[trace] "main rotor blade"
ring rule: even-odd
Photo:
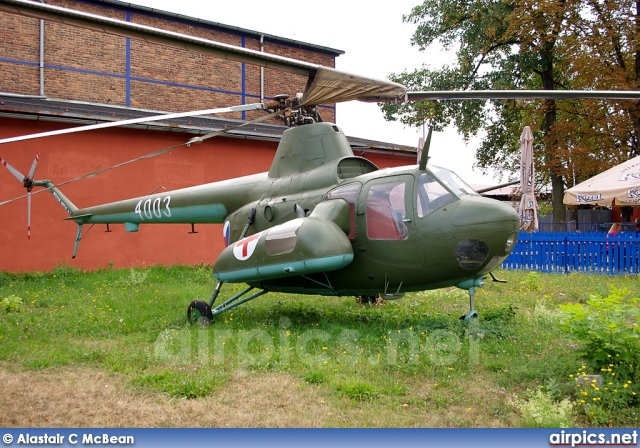
[[[248,121],[241,122],[231,127],[217,131],[212,132],[200,137],[195,137],[183,143],[164,148],[160,150],[149,153],[139,157],[88,173],[75,178],[57,183],[55,187],[60,187],[72,183],[91,177],[95,176],[110,170],[137,162],[144,159],[149,159],[182,147],[189,147],[191,144],[201,142],[207,139],[215,137],[239,128],[261,122],[275,117],[280,112],[273,112],[273,113]],[[0,202],[0,207],[26,197],[29,198],[31,194],[36,194],[50,190],[46,186],[44,189],[8,200]]]
[[[479,90],[477,91],[421,91],[407,92],[406,99],[410,101],[427,100],[460,100],[483,99],[636,99],[640,99],[640,91],[607,91],[563,90]],[[386,100],[379,100],[383,102]]]
[[[262,110],[266,108],[265,103],[254,103],[252,104],[205,110],[176,113],[145,117],[111,122],[107,122],[58,130],[20,136],[0,139],[0,144],[8,143],[52,136],[86,131],[120,126],[181,118],[202,115],[207,115],[230,112],[234,112],[252,110]],[[3,161],[5,165],[9,164]]]
[[[0,157],[0,161],[20,182],[24,182],[25,176],[7,162],[7,161]]]

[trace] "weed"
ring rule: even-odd
[[[515,398],[509,400],[509,404],[515,406],[520,412],[523,426],[531,428],[547,428],[570,427],[574,426],[571,414],[573,410],[573,405],[568,398],[558,402],[554,402],[550,394],[538,388],[536,391],[526,390],[525,399]]]
[[[226,377],[215,376],[207,377],[205,375],[189,374],[165,371],[163,373],[142,375],[133,379],[132,383],[139,387],[152,390],[156,392],[165,393],[172,397],[192,399],[204,397],[219,388],[227,381]]]
[[[594,295],[584,304],[570,304],[560,305],[562,312],[559,323],[560,328],[573,336],[579,344],[579,353],[596,372],[613,364],[618,368],[618,375],[631,380],[640,380],[639,372],[640,368],[640,297],[630,297],[629,292],[612,286],[609,295],[605,296]]]
[[[307,383],[312,384],[321,384],[325,382],[326,381],[325,376],[326,375],[322,372],[317,370],[314,370],[303,374],[303,378]]]
[[[581,366],[575,375],[569,375],[575,382],[575,386],[578,392],[578,400],[577,405],[587,419],[595,425],[617,425],[613,421],[617,412],[637,406],[640,392],[640,388],[638,383],[628,379],[618,373],[612,357],[611,364],[602,368],[595,374],[589,373],[585,366]]]
[[[74,277],[79,275],[83,272],[80,268],[71,266],[61,265],[54,268],[51,273],[55,277],[61,278]]]
[[[537,291],[541,289],[540,282],[540,275],[537,271],[532,271],[527,274],[526,278],[525,283],[529,290],[533,291]]]
[[[356,401],[371,401],[379,395],[379,392],[375,386],[367,382],[356,380],[352,380],[345,383],[342,383],[337,386],[337,390],[342,394]]]
[[[14,295],[10,295],[10,296],[3,298],[0,304],[0,309],[6,313],[16,313],[22,311],[23,307],[23,299]]]

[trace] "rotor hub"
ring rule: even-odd
[[[312,105],[303,106],[302,103],[303,94],[297,93],[294,98],[290,99],[288,94],[281,94],[274,96],[273,100],[265,102],[267,109],[271,112],[281,111],[282,113],[278,114],[277,118],[284,122],[287,126],[291,127],[314,123],[323,121],[316,106]]]

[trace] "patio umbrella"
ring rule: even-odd
[[[520,220],[520,229],[530,232],[538,229],[537,204],[534,192],[534,173],[533,150],[533,136],[529,126],[525,126],[520,137],[521,165],[520,172],[520,183],[522,192],[522,196],[519,208]]]
[[[567,205],[592,205],[609,206],[613,205],[622,206],[640,206],[640,155],[599,174],[565,191],[563,202]]]

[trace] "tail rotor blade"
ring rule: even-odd
[[[28,240],[30,240],[31,232],[31,193],[28,193],[27,196],[27,234]]]
[[[0,157],[0,163],[6,167],[23,185],[27,190],[27,236],[30,240],[31,232],[31,192],[35,185],[33,179],[34,174],[38,163],[40,154],[37,153],[30,169],[28,176],[24,176],[22,173],[12,166],[5,160]]]
[[[38,164],[40,154],[38,152],[35,157],[29,172],[28,177],[29,179],[33,179],[37,164]]]
[[[7,161],[0,157],[0,163],[2,163],[20,182],[24,182],[25,177],[22,173],[8,163]]]

